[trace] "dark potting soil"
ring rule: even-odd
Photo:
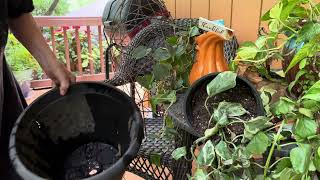
[[[107,169],[115,163],[118,159],[117,155],[118,151],[117,149],[110,145],[102,143],[90,143],[80,147],[73,152],[67,159],[64,166],[65,172],[65,180],[69,180],[82,179],[97,175],[98,174]]]
[[[229,90],[221,93],[209,99],[207,105],[211,112],[213,112],[213,109],[217,107],[219,103],[223,101],[236,103],[240,103],[249,113],[239,117],[244,120],[249,120],[252,118],[257,116],[257,106],[254,98],[251,93],[250,88],[242,84],[238,84],[235,88]],[[210,116],[206,109],[204,105],[207,97],[206,84],[201,87],[195,95],[192,101],[192,110],[193,122],[191,122],[193,126],[199,133],[204,134],[205,130],[208,129],[208,123],[210,119]],[[244,128],[243,124],[236,123],[228,126],[228,128],[234,133],[238,135],[244,132]]]

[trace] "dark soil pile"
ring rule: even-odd
[[[209,99],[208,106],[212,114],[214,108],[216,108],[220,102],[224,101],[229,102],[239,103],[250,113],[239,117],[244,120],[249,120],[252,118],[257,116],[257,106],[254,97],[251,93],[250,88],[242,84],[238,84],[235,88],[229,90],[221,93]],[[208,123],[210,118],[210,114],[207,111],[204,105],[207,97],[206,86],[208,84],[204,84],[198,91],[193,98],[192,103],[192,114],[193,122],[191,122],[194,128],[199,132],[203,134],[208,127]],[[228,127],[231,131],[237,135],[243,133],[244,128],[242,124],[235,123]]]

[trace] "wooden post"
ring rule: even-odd
[[[56,56],[56,46],[55,42],[56,44],[55,40],[55,36],[54,27],[51,26],[50,28],[51,32],[52,44],[52,50],[55,56]]]
[[[83,74],[82,67],[81,52],[81,47],[79,33],[79,28],[78,25],[75,29],[76,42],[77,50],[78,65],[79,75],[81,76]]]
[[[102,27],[100,24],[98,27],[99,42],[100,56],[101,72],[104,73],[106,72],[105,67],[104,56],[103,51],[104,53],[102,42]]]
[[[67,31],[66,27],[63,27],[64,42],[65,50],[66,65],[68,70],[71,71],[70,58],[69,48],[69,44],[67,35]]]
[[[90,70],[90,74],[94,74],[94,66],[92,52],[92,46],[91,31],[90,26],[87,26],[87,32],[88,44],[89,60]]]

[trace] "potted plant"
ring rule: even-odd
[[[203,77],[196,82],[191,86],[186,94],[183,110],[187,120],[190,126],[194,127],[193,135],[200,137],[204,135],[204,131],[208,128],[210,123],[208,120],[211,118],[212,123],[212,111],[219,103],[224,101],[229,102],[241,104],[248,112],[242,118],[248,120],[255,117],[264,115],[264,108],[258,92],[252,84],[245,79],[241,77],[231,73],[224,73],[219,75],[219,73],[214,73]],[[235,134],[239,134],[244,128],[234,123],[230,128]],[[233,78],[229,80],[228,76],[233,76]],[[237,76],[234,83],[234,76]],[[229,85],[230,81],[232,81],[232,85]],[[218,77],[215,81],[212,80]],[[234,87],[235,81],[237,83]],[[216,91],[214,93],[210,91]]]
[[[315,4],[310,0],[294,0],[290,1],[286,0],[281,0],[264,15],[262,20],[269,22],[269,32],[265,32],[254,42],[246,42],[242,44],[238,51],[238,56],[233,62],[232,67],[236,70],[237,65],[246,66],[247,71],[259,73],[261,77],[286,85],[288,93],[283,95],[274,103],[270,103],[270,99],[274,91],[265,87],[261,92],[261,97],[264,103],[268,118],[270,118],[278,138],[273,138],[273,142],[265,157],[266,161],[264,168],[264,177],[267,178],[279,179],[283,178],[290,179],[309,179],[317,176],[319,170],[319,131],[320,89],[319,62],[318,53],[320,49],[319,42],[320,34],[318,28],[319,24],[318,20],[320,15],[319,4]],[[283,71],[273,72],[270,63],[275,60],[279,60],[283,61]],[[276,161],[271,164],[273,157],[277,157]]]

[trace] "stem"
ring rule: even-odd
[[[275,147],[276,144],[281,132],[284,125],[284,121],[282,121],[281,125],[274,140],[268,156],[265,166],[264,173],[264,177],[267,177],[267,175],[270,163]]]
[[[291,145],[296,145],[298,143],[294,142],[289,142],[291,143],[282,144],[279,146],[283,147]]]
[[[233,138],[232,141],[232,142],[239,138],[240,137],[244,137],[244,135],[240,134],[242,135],[239,135]]]
[[[211,114],[209,108],[207,105],[208,103],[208,101],[210,97],[208,96],[205,101],[205,107],[206,109],[209,114],[210,116]]]
[[[208,128],[210,128],[210,125],[213,119],[213,115],[211,115],[211,116],[208,123]]]
[[[262,169],[266,168],[265,167],[255,162],[251,162],[251,164],[253,164],[257,166]]]
[[[270,167],[271,170],[278,162],[279,162],[284,159],[290,159],[290,157],[283,157],[279,159],[273,163]]]
[[[299,33],[298,32],[290,27],[280,20],[279,21],[282,25],[290,30],[295,34]]]
[[[280,124],[278,124],[278,125],[270,127],[269,129],[265,130],[265,132],[267,132],[276,128],[282,125]]]
[[[223,138],[225,141],[226,142],[229,144],[231,144],[236,151],[237,147],[233,142],[228,141],[226,137],[224,132],[222,130]]]

